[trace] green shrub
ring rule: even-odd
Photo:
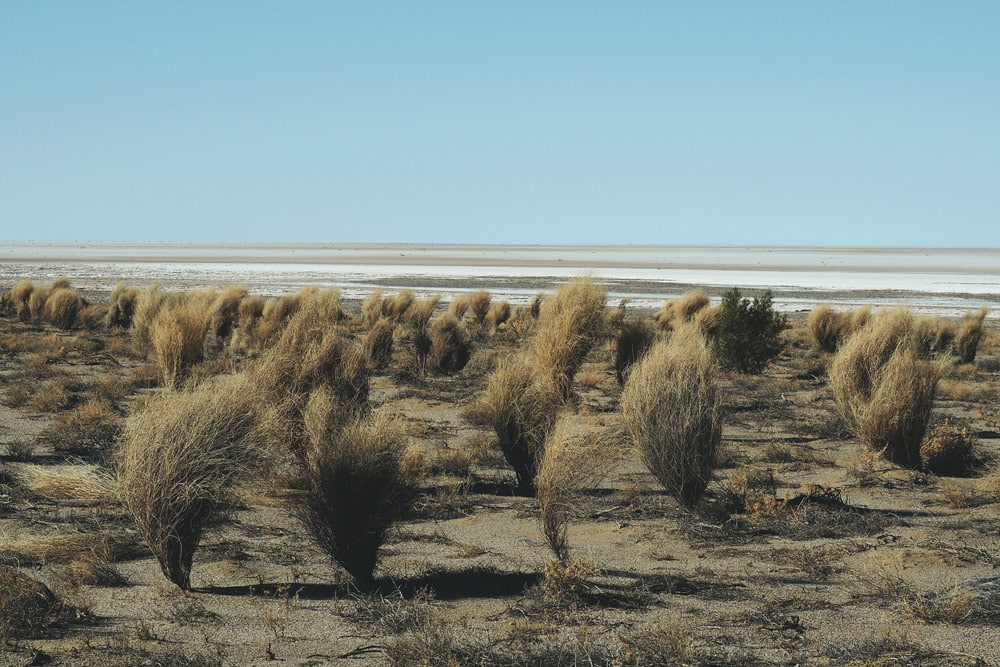
[[[769,290],[751,300],[743,297],[738,289],[734,288],[723,294],[713,344],[720,363],[724,368],[750,374],[760,374],[780,352],[783,346],[780,335],[788,325],[785,317],[775,312],[772,306],[772,295]]]

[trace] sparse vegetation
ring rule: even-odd
[[[252,468],[259,465],[265,451],[264,433],[258,422],[258,400],[251,385],[242,377],[204,383],[190,391],[163,393],[151,398],[142,408],[129,416],[116,452],[117,474],[119,492],[139,531],[157,559],[165,578],[183,589],[189,589],[193,557],[205,528],[216,513],[225,507],[231,487]]]
[[[891,311],[879,315],[851,337],[834,358],[829,369],[830,380],[840,412],[848,427],[867,448],[904,467],[918,467],[920,463],[920,446],[928,423],[941,370],[938,365],[918,357],[919,340],[915,334],[912,314],[900,311]]]
[[[604,334],[604,314],[607,295],[591,278],[582,278],[571,281],[560,288],[542,303],[538,327],[532,348],[534,359],[540,369],[557,389],[564,400],[570,398],[573,378],[592,347]]]
[[[675,332],[669,341],[657,343],[633,369],[623,390],[621,402],[625,423],[646,465],[663,486],[686,507],[693,508],[699,503],[710,481],[721,439],[722,428],[721,413],[722,396],[716,378],[716,365],[710,349],[698,331],[690,326]]]

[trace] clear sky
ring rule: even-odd
[[[1000,2],[709,2],[379,1],[335,2],[52,2],[33,0],[0,4],[0,240],[382,242],[1000,246]]]

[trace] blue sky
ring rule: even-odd
[[[0,5],[0,239],[25,240],[376,242],[1000,246],[1000,3],[992,2],[397,2],[32,2]]]

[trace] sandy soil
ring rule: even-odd
[[[607,477],[581,499],[569,532],[571,553],[589,566],[580,591],[560,598],[544,592],[540,572],[551,557],[539,526],[537,500],[512,495],[512,475],[490,446],[495,436],[462,417],[498,358],[527,344],[513,332],[476,332],[474,357],[467,368],[452,378],[413,374],[410,348],[400,343],[390,369],[372,376],[372,403],[404,420],[411,443],[433,464],[415,511],[396,527],[382,553],[377,594],[355,591],[348,576],[318,550],[288,508],[287,476],[279,472],[241,491],[241,503],[206,535],[194,559],[193,592],[186,594],[166,582],[108,485],[55,491],[37,480],[66,466],[103,473],[102,455],[81,460],[65,450],[66,432],[52,433],[57,419],[92,396],[108,394],[124,409],[150,387],[148,360],[125,333],[58,331],[44,324],[0,321],[0,561],[44,583],[75,609],[37,637],[0,644],[0,665],[283,664],[411,664],[426,656],[442,661],[455,646],[477,646],[479,664],[588,664],[614,652],[620,664],[661,664],[633,656],[663,655],[663,664],[730,665],[1000,665],[1000,617],[948,614],[940,601],[972,579],[996,577],[1000,556],[1000,485],[994,472],[1000,456],[1000,336],[990,331],[974,365],[951,365],[939,391],[934,418],[960,420],[973,432],[982,464],[963,478],[903,470],[868,457],[839,422],[824,370],[829,357],[816,349],[797,315],[780,358],[761,377],[727,375],[723,457],[703,508],[692,515],[666,496],[632,451],[609,465]],[[617,424],[619,391],[607,345],[594,349],[577,378],[571,418],[596,431]],[[771,505],[733,507],[731,491],[747,476],[774,481]],[[98,544],[114,546],[103,554],[113,574],[89,582],[73,564]],[[45,391],[61,381],[62,400]],[[363,325],[349,320],[346,329],[359,336]]]

